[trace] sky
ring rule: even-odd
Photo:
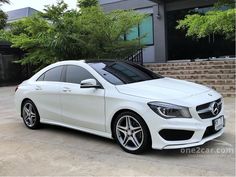
[[[2,5],[1,8],[4,11],[8,11],[17,9],[27,7],[31,7],[37,10],[42,11],[43,11],[44,7],[44,5],[55,4],[59,0],[10,0],[10,5],[6,4]],[[75,8],[76,8],[76,4],[77,0],[64,0],[69,6],[70,9]]]

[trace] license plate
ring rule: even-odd
[[[213,124],[215,131],[217,131],[223,128],[224,126],[224,117],[223,116],[218,118],[214,120],[213,119]]]

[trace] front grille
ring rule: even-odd
[[[212,118],[216,116],[221,112],[222,108],[222,100],[221,98],[215,101],[203,104],[196,107],[196,111],[197,111],[200,118],[205,119]],[[216,109],[212,108],[214,107],[214,103],[215,103],[217,107],[217,112]]]

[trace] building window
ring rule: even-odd
[[[139,28],[138,27],[134,27],[129,31],[131,32],[127,34],[125,38],[125,39],[129,41],[129,40],[133,40],[138,38],[139,36]]]
[[[153,45],[154,41],[153,38],[154,38],[153,31],[153,16],[151,16],[153,15],[149,16],[143,20],[143,21],[139,26],[140,36],[144,36],[144,38],[143,38],[141,43],[147,45]]]
[[[141,38],[142,36],[141,42],[140,40],[141,44],[148,45],[154,45],[154,40],[153,23],[153,15],[150,15],[143,20],[141,24],[140,24],[136,27],[132,28],[130,33],[126,34],[124,37],[125,40],[132,40],[136,39],[140,37]]]

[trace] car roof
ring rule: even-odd
[[[90,64],[94,63],[92,64],[101,63],[106,63],[121,62],[129,62],[127,61],[122,60],[106,59],[87,59],[85,60],[68,60],[60,61],[53,64],[57,65],[70,64],[83,64],[81,63],[86,64]]]

